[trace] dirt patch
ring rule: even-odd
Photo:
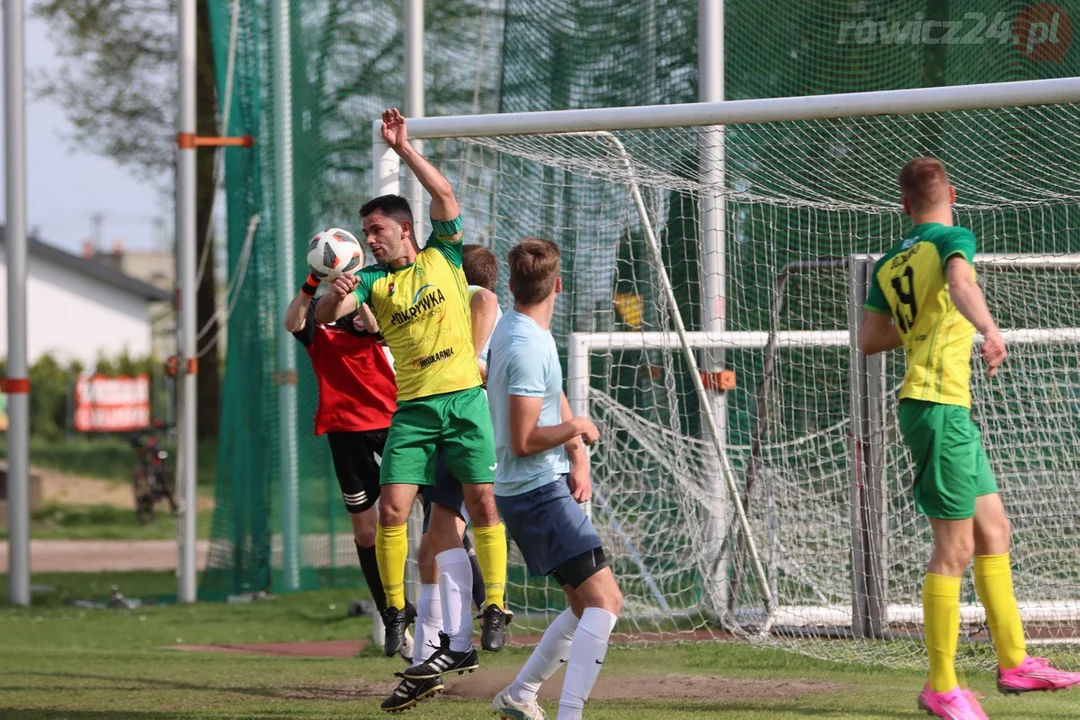
[[[727,703],[751,700],[783,699],[795,696],[836,691],[842,688],[839,684],[796,680],[769,680],[676,674],[642,675],[602,673],[590,695],[591,699],[605,700],[664,699]],[[444,695],[465,698],[490,698],[514,681],[517,671],[513,669],[491,669],[448,682]],[[558,700],[561,692],[563,672],[561,672],[542,686],[539,696],[542,700]]]
[[[36,469],[33,471],[41,477],[43,502],[67,505],[103,505],[124,508],[134,508],[134,501],[132,488],[128,481],[120,482],[66,474],[44,469]],[[198,497],[197,507],[200,511],[214,509],[214,500],[210,497]]]
[[[662,674],[654,675],[609,673],[601,674],[590,698],[606,700],[636,700],[650,699],[726,703],[789,698],[804,695],[836,692],[844,688],[836,683],[772,679],[733,678],[699,675]],[[365,648],[366,641],[338,641],[254,644],[248,645],[176,645],[168,647],[181,650],[305,657],[347,658],[355,656]],[[343,701],[389,696],[397,683],[379,681],[330,686],[315,686],[283,688],[277,694],[282,698]],[[447,681],[443,695],[465,699],[489,699],[513,681],[518,670],[512,668],[481,669],[464,677],[453,677]],[[542,700],[557,701],[561,693],[563,670],[542,687],[540,694]],[[517,645],[526,638],[515,638]]]

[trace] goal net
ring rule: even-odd
[[[1080,255],[1080,119],[1075,82],[1056,85],[1072,94],[1032,97],[1029,83],[998,85],[979,106],[963,88],[947,89],[969,109],[952,110],[947,95],[916,91],[874,94],[855,117],[828,117],[848,104],[811,97],[790,102],[748,101],[705,120],[692,105],[681,123],[676,108],[660,109],[663,127],[647,128],[653,110],[560,112],[549,127],[522,115],[518,131],[511,119],[436,118],[413,122],[409,129],[454,184],[466,222],[466,241],[491,245],[502,263],[509,247],[526,235],[552,238],[562,248],[564,285],[552,329],[564,358],[572,403],[595,419],[603,434],[590,455],[595,494],[590,510],[627,601],[615,636],[623,641],[737,639],[782,645],[816,657],[898,665],[924,664],[920,592],[930,548],[929,525],[911,503],[912,462],[898,435],[895,399],[905,365],[901,353],[868,359],[852,349],[869,267],[909,227],[897,200],[896,172],[910,158],[929,153],[944,159],[957,190],[956,220],[979,238],[978,276],[1009,345],[1010,359],[993,381],[974,352],[974,412],[1012,520],[1015,586],[1030,640],[1060,662],[1080,662],[1080,500]],[[516,634],[539,632],[565,604],[557,584],[528,577],[519,552],[512,546],[508,590]],[[964,662],[984,666],[993,658],[984,617],[969,575],[962,588]],[[511,304],[504,264],[497,288],[504,308]],[[385,189],[399,176],[379,153]]]

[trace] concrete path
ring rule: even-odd
[[[31,540],[31,571],[35,573],[44,572],[87,572],[153,570],[174,570],[177,565],[178,546],[175,540]],[[200,540],[196,544],[197,568],[205,568],[210,541]],[[9,565],[9,550],[7,541],[0,541],[0,574],[7,574]]]

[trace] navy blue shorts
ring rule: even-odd
[[[440,505],[465,517],[463,486],[450,473],[446,466],[445,459],[445,450],[438,455],[435,473],[435,484],[421,487],[421,492],[424,502],[424,510],[423,533],[428,531],[432,509],[432,503]]]
[[[568,476],[564,475],[537,489],[515,496],[496,496],[496,505],[505,525],[522,553],[531,576],[538,577],[553,575],[562,584],[567,584],[575,588],[591,575],[607,566],[599,536],[581,506],[574,499],[568,486]]]

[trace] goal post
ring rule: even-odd
[[[552,331],[566,363],[567,391],[574,413],[593,416],[603,433],[592,451],[596,524],[627,598],[619,630],[632,640],[754,637],[818,657],[900,665],[923,661],[918,591],[929,550],[929,528],[910,502],[911,461],[899,437],[895,400],[904,367],[898,355],[862,356],[856,334],[874,259],[902,236],[908,226],[898,202],[895,177],[903,162],[921,153],[926,123],[939,128],[940,152],[958,189],[957,220],[980,239],[976,268],[1012,355],[995,381],[973,376],[974,412],[1014,521],[1017,592],[1032,641],[1054,643],[1059,658],[1080,634],[1079,502],[1068,489],[1080,476],[1080,252],[1080,77],[1057,80],[684,105],[409,119],[410,137],[426,139],[426,154],[451,180],[466,222],[466,241],[490,246],[500,259],[499,297],[508,306],[504,253],[525,235],[549,236],[563,251],[564,294],[557,302]],[[703,210],[723,199],[725,324],[711,330],[703,307]],[[562,605],[560,588],[529,576],[512,547],[506,597],[518,613],[515,628],[539,629]],[[400,163],[382,142],[375,123],[373,160],[376,192],[392,192],[401,179]],[[713,182],[702,167],[702,149],[716,133],[724,133],[724,180]],[[964,590],[965,631],[974,642],[988,639],[970,580]],[[734,376],[719,383],[701,359],[719,358]],[[711,411],[720,393],[728,420],[722,425]]]

